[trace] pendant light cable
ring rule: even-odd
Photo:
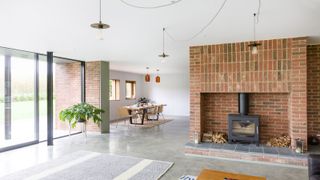
[[[158,55],[159,57],[164,58],[168,57],[170,55],[166,54],[165,53],[165,33],[166,29],[165,28],[161,29],[163,30],[163,38],[162,36],[163,40],[162,38],[163,42],[162,46],[163,44],[162,49],[162,54]]]
[[[257,12],[252,15],[254,15],[253,18],[253,39],[255,43],[256,41],[256,24],[260,23],[259,22],[260,13],[261,5],[261,0],[258,0],[258,7]]]
[[[119,1],[126,5],[134,8],[145,9],[156,9],[170,6],[174,5],[182,1],[182,0],[171,1],[170,3],[160,5],[152,6],[140,6],[133,4],[129,3],[125,0],[121,0]]]
[[[254,13],[253,16],[254,14],[253,19],[253,39],[255,43],[256,41],[256,15],[258,14]]]
[[[260,18],[260,14],[261,4],[261,0],[258,0],[258,9],[256,15],[256,19],[255,23],[257,23],[258,25]]]
[[[221,12],[223,9],[227,1],[228,0],[224,0],[222,4],[218,10],[205,26],[200,29],[199,31],[189,38],[185,39],[178,39],[176,38],[172,35],[166,30],[165,32],[171,40],[176,41],[190,41],[194,39],[200,35],[203,32],[211,25]],[[121,0],[119,1],[126,5],[134,8],[145,9],[155,9],[170,6],[178,3],[182,1],[183,0],[177,0],[170,3],[165,4],[156,6],[140,6],[133,4],[129,3],[125,0]],[[260,0],[259,1],[260,3]]]
[[[102,19],[101,16],[102,12],[101,14],[102,9],[101,11],[102,7],[101,0],[100,0],[100,4],[99,2],[100,7],[99,18],[100,22],[99,20],[100,24],[102,22],[101,19]]]
[[[187,39],[178,39],[174,38],[174,36],[169,33],[168,32],[167,30],[166,33],[168,36],[168,37],[174,41],[190,41],[196,38],[197,37],[207,29],[215,20],[219,15],[225,6],[225,5],[227,1],[228,0],[224,0],[223,2],[216,13],[214,15],[205,26],[200,29],[200,31],[199,31],[191,37]]]
[[[164,48],[165,44],[165,36],[164,38],[165,32],[165,28],[163,28],[163,52],[164,54],[164,49],[165,47]]]
[[[224,0],[222,4],[218,10],[205,26],[200,29],[199,31],[189,38],[185,39],[178,39],[176,38],[170,33],[166,30],[165,32],[171,40],[176,41],[190,41],[196,38],[197,37],[207,29],[215,20],[219,15],[227,2],[227,0]],[[155,9],[159,8],[166,7],[176,4],[182,1],[183,0],[177,0],[170,3],[165,4],[156,6],[140,6],[133,4],[129,3],[125,0],[121,0],[119,1],[126,5],[134,8],[145,9]],[[260,14],[261,4],[261,0],[258,0],[258,9],[256,14],[255,23],[259,23]]]

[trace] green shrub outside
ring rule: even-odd
[[[19,102],[30,101],[34,100],[34,95],[21,95],[17,96],[14,96],[13,98],[13,102]],[[39,98],[40,102],[42,100],[46,100],[47,96],[46,98],[46,95],[41,95],[40,93]],[[0,96],[0,103],[4,103],[5,99],[3,96]],[[54,98],[55,100],[55,97]]]

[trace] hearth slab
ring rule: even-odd
[[[209,149],[209,150],[213,148],[214,144],[212,143],[201,143],[197,144],[189,142],[186,144],[186,146],[198,148],[203,149]]]
[[[243,144],[226,144],[204,143],[196,144],[190,143],[185,144],[185,154],[192,154],[206,156],[219,157],[233,159],[254,161],[258,161],[270,163],[287,164],[297,166],[307,166],[307,154],[299,154],[292,150],[288,148],[267,147],[263,145],[259,146]]]
[[[223,144],[223,146],[221,146],[221,149],[232,150],[234,151],[236,149],[236,145],[234,144]]]
[[[202,143],[200,144],[202,148],[211,149],[213,145],[213,143]]]
[[[249,145],[247,145],[237,144],[236,147],[235,151],[238,151],[245,152],[249,153],[249,149],[250,149]]]
[[[263,153],[263,147],[250,147],[249,150],[250,153]]]
[[[292,150],[288,148],[277,148],[279,155],[290,156],[290,157],[294,157],[296,153]]]
[[[210,143],[212,144],[212,148],[217,149],[222,149],[223,148],[223,144]]]
[[[279,153],[277,149],[278,148],[272,147],[263,147],[263,151],[265,155],[266,154],[278,155]]]
[[[306,158],[307,156],[307,154],[305,154],[295,153],[295,157],[298,158]]]

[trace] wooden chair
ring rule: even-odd
[[[118,125],[119,121],[124,120],[124,124],[126,125],[126,121],[129,120],[130,117],[133,117],[131,118],[135,117],[135,114],[129,115],[129,114],[128,110],[124,107],[120,107],[118,110],[118,114],[120,118],[117,121],[116,128]]]
[[[154,120],[158,120],[159,118],[159,106],[154,106],[154,107],[149,109],[147,113],[148,120],[152,120],[150,121]],[[149,118],[152,116],[153,118]],[[154,118],[155,116],[157,118]]]
[[[158,111],[159,117],[161,115],[163,120],[165,120],[165,118],[163,114],[164,105],[159,105],[158,107]]]

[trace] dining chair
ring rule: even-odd
[[[132,114],[130,115],[128,111],[125,107],[120,107],[118,110],[118,114],[121,120],[124,119],[124,125],[126,125],[126,121],[129,120],[130,117],[134,118],[136,114]],[[117,127],[120,120],[117,120],[117,122],[116,127]]]
[[[153,121],[151,120],[155,120],[155,121],[159,119],[159,111],[158,113],[159,109],[159,106],[154,106],[154,107],[149,109],[147,114],[148,120]],[[149,118],[152,116],[154,118]]]
[[[164,105],[159,105],[158,108],[158,115],[160,116],[161,115],[163,120],[165,120],[164,114],[163,113]]]

